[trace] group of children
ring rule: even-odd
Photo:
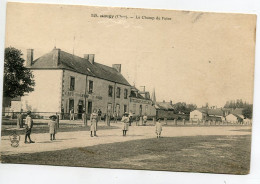
[[[55,115],[53,115],[49,117],[51,120],[48,124],[49,128],[50,138],[51,141],[55,140],[55,135],[57,132],[57,121],[56,123],[57,116]],[[93,132],[95,137],[96,136],[98,135],[96,133],[97,129],[98,114],[95,112],[93,112],[90,117],[91,125],[90,129],[91,135],[89,136],[93,137]],[[123,132],[123,136],[126,136],[126,134],[129,128],[129,115],[128,113],[124,113],[121,122],[122,120],[123,126],[122,130]],[[155,131],[157,138],[160,138],[161,136],[162,128],[162,124],[160,119],[157,119],[155,126]]]

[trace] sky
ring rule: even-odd
[[[52,50],[55,46],[67,52],[83,57],[84,54],[95,54],[95,61],[110,66],[114,64],[122,64],[122,73],[130,83],[140,89],[144,86],[151,92],[155,89],[157,101],[166,101],[194,103],[200,106],[205,104],[223,106],[227,100],[242,99],[252,104],[253,98],[254,66],[255,46],[255,29],[256,15],[215,13],[184,11],[154,10],[115,8],[108,8],[80,6],[50,5],[8,3],[6,25],[6,47],[12,46],[21,50],[26,57],[26,49],[30,48],[34,49],[34,59]],[[113,18],[102,17],[100,15],[109,15]],[[161,20],[151,20],[150,17],[159,18]],[[97,14],[99,17],[92,17],[91,14]]]

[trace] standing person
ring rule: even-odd
[[[73,120],[74,122],[75,117],[74,110],[73,106],[70,111],[70,120]]]
[[[106,118],[107,126],[110,126],[110,122],[111,118],[110,112],[108,112],[108,115],[107,113]]]
[[[28,110],[26,119],[25,121],[26,129],[25,142],[23,142],[27,144],[30,143],[34,143],[36,142],[32,141],[30,136],[33,125],[33,121],[31,115],[31,111],[29,111]],[[27,141],[27,137],[29,138],[29,142]]]
[[[98,113],[98,121],[101,121],[102,112],[99,108]]]
[[[114,121],[114,123],[118,123],[117,122],[118,115],[116,111],[115,111],[113,115]]]
[[[23,116],[21,112],[19,112],[17,116],[17,128],[23,128]]]
[[[51,120],[48,124],[49,128],[50,138],[51,142],[53,140],[55,140],[55,135],[57,132],[57,123],[56,119],[57,121],[57,116],[55,115],[51,116],[50,117]]]
[[[146,114],[143,116],[143,120],[144,126],[146,126],[147,120],[148,118]]]
[[[129,114],[128,113],[124,113],[124,114],[121,121],[123,122],[123,130],[122,128],[123,132],[123,136],[126,136],[126,132],[128,131],[129,127]]]
[[[60,119],[58,113],[56,113],[56,127],[59,128],[59,121]]]
[[[61,120],[65,119],[64,118],[64,108],[62,106],[61,111]]]
[[[82,117],[83,122],[84,126],[87,126],[87,118],[85,110],[85,108],[83,108]]]
[[[155,131],[158,139],[159,137],[160,139],[162,130],[162,125],[160,119],[158,119],[155,125],[156,131]]]
[[[91,132],[90,136],[93,137],[93,134],[92,133],[94,133],[94,136],[97,136],[96,131],[97,131],[97,127],[98,117],[97,110],[95,109],[94,108],[93,112],[90,117],[91,125],[90,130]]]
[[[130,111],[129,116],[129,125],[130,127],[133,121],[133,115],[132,111]]]

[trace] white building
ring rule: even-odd
[[[72,108],[73,108],[79,119],[84,108],[89,115],[95,107],[96,110],[101,109],[103,115],[117,111],[120,117],[125,112],[129,112],[129,98],[131,86],[121,73],[121,64],[115,64],[111,67],[100,64],[95,61],[95,54],[85,54],[83,58],[70,54],[59,49],[54,48],[52,51],[42,56],[35,60],[33,58],[33,49],[27,49],[27,67],[33,72],[35,83],[34,91],[25,95],[21,99],[21,104],[20,108],[24,111],[30,110],[33,112],[43,113],[47,116],[56,112],[61,113],[63,110],[66,116]]]
[[[197,109],[191,112],[190,113],[190,121],[199,121],[197,120],[201,121],[206,119],[207,115],[208,114],[204,111],[200,109]]]

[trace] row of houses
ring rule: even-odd
[[[218,108],[214,109],[202,108],[197,108],[197,109],[191,112],[190,113],[190,121],[225,121],[233,123],[241,122],[246,121],[244,116],[243,115],[242,110],[243,112],[243,108],[238,108],[234,109],[228,108]]]
[[[29,110],[42,116],[48,117],[50,114],[57,113],[63,114],[68,117],[72,108],[80,119],[83,112],[92,113],[93,109],[101,110],[103,116],[109,114],[112,116],[116,113],[120,118],[126,112],[131,113],[135,116],[143,116],[173,119],[184,119],[193,121],[204,120],[214,120],[218,121],[222,120],[239,121],[243,120],[242,109],[236,109],[235,111],[231,109],[213,109],[199,108],[188,114],[181,113],[175,114],[174,108],[172,101],[168,102],[156,102],[155,90],[151,96],[149,92],[144,90],[140,91],[135,86],[131,86],[121,73],[121,64],[113,64],[112,67],[96,62],[94,54],[85,54],[81,57],[68,53],[55,47],[53,50],[34,60],[34,49],[27,49],[26,67],[30,69],[34,76],[35,84],[34,91],[12,100],[11,105],[12,112],[28,111]]]
[[[27,94],[17,100],[13,100],[11,105],[12,111],[17,112],[30,110],[33,112],[41,114],[46,117],[54,113],[63,113],[68,115],[72,108],[77,115],[79,119],[84,111],[90,114],[94,109],[101,110],[103,116],[107,114],[112,115],[116,113],[118,116],[122,116],[124,112],[131,112],[136,116],[140,116],[144,115],[151,116],[155,116],[156,112],[149,92],[139,90],[133,86],[131,86],[121,73],[121,64],[114,64],[110,67],[102,64],[95,61],[95,54],[85,54],[83,58],[66,52],[54,47],[53,50],[34,60],[34,49],[27,49],[26,67],[31,70],[34,76],[35,84],[34,91]]]

